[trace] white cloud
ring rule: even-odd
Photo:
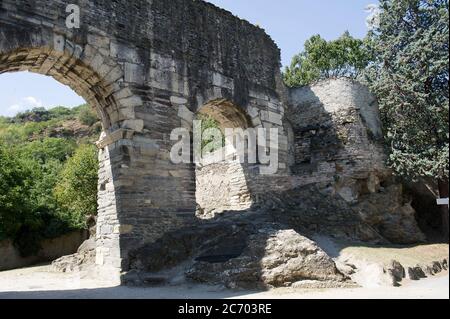
[[[4,113],[4,115],[9,116],[15,116],[17,113],[32,109],[32,108],[41,107],[44,105],[42,101],[34,97],[30,96],[22,98],[20,100],[13,104],[8,107]]]
[[[43,105],[42,101],[34,97],[30,96],[22,99],[24,102],[29,104],[31,108],[40,107],[44,106]]]

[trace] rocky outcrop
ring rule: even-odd
[[[341,286],[349,284],[348,278],[338,271],[333,260],[313,242],[286,225],[273,222],[270,213],[262,211],[252,211],[240,216],[233,213],[222,215],[214,220],[204,221],[192,228],[168,234],[156,242],[133,251],[130,263],[131,271],[122,278],[125,284],[141,284],[170,281],[174,274],[170,275],[163,281],[159,274],[169,267],[177,269],[177,275],[181,272],[186,279],[197,283],[218,284],[231,288],[260,288],[277,287],[306,284],[311,285]]]
[[[448,257],[437,261],[420,263],[413,266],[409,266],[396,260],[392,260],[388,263],[369,261],[354,256],[349,260],[345,257],[346,260],[336,260],[336,264],[338,268],[342,273],[351,278],[353,282],[363,287],[372,288],[383,286],[401,287],[405,280],[411,280],[415,281],[434,276],[448,270]]]
[[[416,212],[409,203],[404,203],[402,185],[400,184],[395,184],[372,194],[363,196],[358,203],[354,207],[361,217],[363,221],[372,226],[386,239],[393,243],[400,244],[409,244],[422,242],[426,239],[419,227],[415,217]]]
[[[76,272],[85,270],[95,265],[95,247],[96,249],[95,237],[85,241],[78,249],[77,253],[70,255],[62,257],[52,262],[52,270],[58,272]]]
[[[385,243],[386,239],[381,236],[371,225],[367,224],[355,210],[344,200],[339,196],[319,187],[315,185],[308,185],[283,192],[267,194],[260,204],[261,209],[270,213],[273,219],[288,225],[309,236],[313,236],[320,233],[335,238],[376,243]]]
[[[225,262],[218,262],[209,258],[211,252],[207,252],[203,255],[196,258],[194,264],[185,272],[188,278],[198,282],[218,284],[223,284],[230,288],[260,288],[290,286],[295,283],[299,286],[302,281],[315,282],[329,282],[344,284],[345,278],[337,269],[332,259],[312,241],[300,235],[293,230],[280,230],[267,228],[261,230],[256,234],[250,235],[244,249],[240,255]],[[216,252],[221,250],[215,248]]]
[[[407,279],[415,281],[434,276],[444,271],[448,271],[448,258],[442,260],[436,261],[426,264],[418,264],[414,266],[405,267],[397,261],[392,261],[390,266],[384,268],[384,272],[388,274],[392,280],[392,286],[400,286],[402,281],[405,279]]]
[[[331,79],[308,86],[292,89],[290,93],[291,108],[288,117],[293,130],[292,152],[294,156],[292,168],[293,176],[293,184],[299,186],[314,185],[319,189],[344,200],[348,216],[353,213],[355,221],[361,220],[389,242],[397,244],[406,244],[422,242],[425,238],[417,223],[415,211],[404,195],[401,183],[393,178],[392,172],[386,165],[387,157],[382,142],[382,130],[377,101],[367,88],[356,82],[348,79]],[[310,202],[310,210],[322,204],[319,199]],[[348,223],[351,218],[341,218],[346,214],[339,214],[339,221]],[[314,224],[321,222],[318,215]]]

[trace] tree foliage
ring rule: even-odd
[[[85,223],[86,217],[90,215],[95,215],[97,210],[97,194],[98,166],[97,151],[93,145],[82,145],[76,151],[73,157],[68,160],[64,168],[59,176],[59,181],[55,188],[55,196],[62,212],[69,217],[71,224],[78,227],[84,227]]]
[[[381,13],[379,26],[370,33],[368,37],[372,52],[377,58],[366,71],[366,79],[371,89],[378,97],[385,130],[386,141],[390,152],[390,164],[397,174],[406,178],[431,177],[435,179],[448,178],[449,134],[449,97],[448,93],[449,69],[449,12],[448,0],[380,0]]]
[[[77,108],[78,114],[78,118],[82,124],[86,125],[91,126],[98,122],[98,116],[94,111],[89,105],[85,104]]]
[[[303,52],[293,57],[291,65],[285,69],[283,76],[285,82],[289,87],[293,87],[307,85],[318,80],[337,77],[342,77],[357,78],[372,59],[370,52],[367,48],[363,40],[353,38],[347,31],[339,39],[327,42],[319,35],[315,35],[305,42],[305,48]]]
[[[8,146],[4,144],[0,146],[0,238],[11,238],[23,256],[28,256],[36,252],[40,246],[40,240],[59,236],[74,228],[67,220],[57,215],[57,206],[53,193],[62,165],[62,161],[52,155],[64,152],[64,148],[57,151],[53,147],[46,149],[47,143],[41,144]],[[35,147],[39,149],[39,158],[34,158],[32,154]]]
[[[72,230],[86,228],[83,214],[96,214],[97,178],[97,164],[95,147],[83,144],[99,136],[93,136],[78,138],[74,136],[60,137],[49,137],[49,133],[63,127],[77,118],[83,107],[71,109],[59,107],[51,110],[39,109],[28,111],[11,118],[0,118],[0,240],[7,238],[12,240],[23,256],[28,256],[38,252],[42,239],[58,237]]]
[[[224,147],[225,145],[225,137],[219,122],[214,118],[208,115],[204,114],[199,114],[197,119],[201,121],[202,142],[201,145],[201,149],[207,153],[212,153]],[[222,139],[219,141],[212,137],[205,137],[204,134],[208,132],[211,128],[212,129],[220,131],[222,135]]]
[[[29,204],[27,200],[30,195],[30,189],[27,181],[29,173],[26,169],[17,159],[14,155],[0,144],[0,239],[14,237],[19,230],[23,222],[27,220],[29,216],[30,210]]]

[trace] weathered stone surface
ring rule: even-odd
[[[126,0],[84,2],[81,6],[82,28],[68,30],[66,23],[68,0],[51,2],[40,0],[5,0],[0,2],[0,72],[29,71],[47,75],[70,87],[96,109],[101,118],[103,132],[99,142],[99,159],[98,212],[95,257],[97,267],[118,277],[121,271],[133,269],[148,271],[170,267],[211,247],[210,237],[220,242],[220,234],[230,243],[245,237],[244,245],[229,246],[228,258],[237,259],[246,252],[261,252],[263,236],[268,236],[270,256],[278,249],[294,252],[282,267],[267,259],[264,270],[255,282],[271,285],[282,285],[304,279],[339,278],[332,265],[313,244],[287,230],[294,229],[305,235],[320,232],[366,241],[409,243],[421,240],[422,236],[415,223],[413,211],[390,179],[391,173],[384,165],[385,155],[380,141],[381,129],[376,102],[365,87],[350,80],[329,80],[309,87],[287,90],[282,83],[280,71],[280,53],[276,45],[263,30],[204,1],[190,0],[135,0],[132,5]],[[227,165],[199,169],[193,164],[173,164],[169,154],[176,141],[170,141],[171,131],[181,127],[192,130],[192,121],[198,113],[213,116],[223,128],[275,128],[279,130],[278,171],[269,177],[260,173],[261,165]],[[206,226],[195,215],[198,207],[212,217],[217,213],[232,210],[237,219],[232,222],[215,219]],[[86,260],[90,263],[94,252],[90,249],[68,262],[60,261],[60,269],[68,269]],[[227,284],[240,285],[248,274],[244,271]],[[259,229],[246,215],[265,220]],[[256,265],[252,255],[238,263],[250,262],[250,273]],[[284,248],[279,240],[285,236],[293,244]],[[285,226],[277,228],[268,226],[272,221]]]
[[[415,218],[415,212],[409,203],[404,203],[402,196],[403,196],[402,185],[396,184],[379,191],[379,192],[364,196],[360,200],[355,209],[366,223],[372,225],[381,235],[392,243],[403,244],[408,244],[422,242],[426,239],[419,227]]]
[[[200,218],[209,218],[213,217],[217,214],[226,211],[233,211],[237,212],[244,211],[252,206],[252,199],[250,191],[248,188],[244,169],[240,163],[236,161],[224,161],[203,166],[197,166],[196,171],[196,197],[199,208],[196,215]]]
[[[352,209],[351,205],[341,198],[314,185],[309,185],[295,188],[287,191],[275,192],[266,195],[259,205],[270,212],[275,220],[292,226],[299,230],[303,233],[311,236],[315,234],[320,233],[336,238],[377,243],[386,243],[386,239],[381,236],[378,231],[364,221],[356,211]]]
[[[390,277],[391,277],[393,286],[399,286],[401,281],[406,277],[406,273],[405,269],[402,264],[401,264],[397,261],[393,260],[387,268],[387,272]]]
[[[408,278],[411,280],[419,280],[427,277],[425,273],[421,267],[420,266],[416,266],[414,267],[408,267],[407,271],[408,275]]]
[[[405,198],[401,184],[393,179],[391,171],[385,166],[386,157],[381,140],[382,134],[377,102],[367,89],[354,81],[343,79],[323,81],[310,86],[290,90],[291,107],[287,116],[292,126],[293,140],[291,144],[293,183],[297,185],[315,184],[319,188],[340,196],[357,215],[383,237],[393,243],[406,244],[422,242],[425,238],[417,223],[414,210]]]
[[[96,253],[96,242],[95,238],[90,238],[92,239],[87,240],[81,245],[76,253],[72,255],[62,257],[52,262],[52,270],[59,272],[77,272],[85,270],[95,265]]]
[[[297,282],[307,280],[322,282],[323,285],[346,285],[350,284],[345,275],[338,271],[333,260],[312,241],[302,236],[287,225],[279,224],[271,222],[272,218],[270,214],[262,211],[247,212],[245,219],[233,213],[225,213],[212,220],[204,221],[194,227],[167,234],[162,238],[154,243],[145,246],[132,252],[131,267],[135,271],[124,277],[135,285],[139,278],[156,276],[166,268],[182,267],[178,272],[184,272],[186,278],[197,282],[211,284],[220,284],[232,288],[256,288],[289,286]]]
[[[267,228],[259,230],[257,234],[253,234],[248,237],[246,246],[239,256],[222,263],[212,259],[203,260],[201,255],[191,268],[187,270],[187,277],[198,282],[219,283],[231,288],[277,287],[288,286],[293,283],[305,280],[313,280],[325,282],[345,282],[345,277],[337,269],[332,259],[313,242],[291,230],[280,230]]]

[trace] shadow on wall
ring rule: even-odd
[[[301,286],[307,281],[314,281],[320,286],[340,286],[346,284],[346,277],[339,272],[331,258],[312,241],[306,238],[321,234],[344,240],[375,243],[386,245],[391,242],[405,244],[423,240],[414,218],[414,211],[404,202],[402,188],[391,179],[389,172],[384,165],[384,153],[377,137],[379,130],[370,126],[377,122],[370,110],[363,116],[362,102],[375,107],[369,96],[355,82],[341,81],[320,83],[314,87],[299,88],[293,95],[293,104],[288,117],[292,125],[295,158],[291,176],[285,178],[291,180],[294,187],[287,190],[275,191],[275,187],[267,187],[249,209],[241,211],[229,210],[208,220],[198,220],[194,226],[167,233],[154,243],[146,245],[130,253],[130,271],[123,278],[123,282],[132,285],[151,284],[188,279],[201,283],[222,284],[230,288],[261,289],[291,285]],[[338,90],[335,97],[332,90]]]
[[[337,270],[335,263],[317,244],[305,237],[321,234],[344,240],[375,243],[385,245],[392,243],[409,244],[424,240],[414,218],[414,210],[404,201],[402,187],[389,177],[391,172],[385,167],[383,149],[377,137],[381,129],[372,126],[376,121],[368,106],[376,107],[370,95],[357,84],[346,80],[337,80],[317,84],[312,87],[301,88],[293,93],[293,106],[288,117],[292,125],[295,160],[290,177],[284,176],[295,186],[291,189],[277,192],[275,187],[266,186],[265,193],[258,198],[249,209],[242,211],[226,211],[209,220],[197,220],[196,225],[167,233],[157,241],[130,252],[130,270],[122,279],[124,283],[133,285],[171,283],[187,279],[210,284],[222,284],[229,288],[264,289],[271,287],[293,286],[334,287],[348,285],[348,278]],[[274,184],[278,181],[278,177],[273,177]]]
[[[315,243],[304,237],[287,225],[276,223],[271,215],[260,211],[246,211],[244,215],[233,212],[226,212],[213,219],[202,221],[196,226],[167,234],[156,242],[132,252],[131,261],[131,270],[122,278],[124,284],[132,285],[175,284],[189,280],[199,283],[224,285],[229,288],[258,289],[266,289],[272,287],[281,287],[306,280],[312,280],[318,283],[340,286],[346,284],[346,278],[337,269],[334,263]]]
[[[426,236],[429,242],[438,243],[448,243],[448,239],[443,236],[444,232],[442,214],[440,207],[436,203],[436,199],[439,195],[438,186],[432,184],[437,184],[432,182],[423,180],[414,183],[410,182],[405,185],[407,194],[412,200],[411,204],[416,212],[416,218],[420,228]],[[425,185],[431,185],[428,187]]]
[[[79,247],[89,236],[88,231],[76,231],[57,238],[44,240],[41,244],[41,248],[39,252],[33,256],[27,257],[22,257],[11,241],[7,240],[0,242],[0,271],[14,269],[34,265],[39,263],[52,261],[62,256],[69,255],[75,253]]]
[[[342,198],[355,217],[371,227],[384,238],[393,243],[406,244],[424,241],[425,237],[417,226],[414,210],[404,193],[402,183],[393,178],[391,170],[386,167],[386,155],[383,147],[381,123],[377,102],[366,87],[350,79],[330,79],[305,87],[290,90],[290,98],[292,106],[290,117],[295,137],[294,145],[295,163],[292,169],[294,176],[294,184],[298,186],[315,185],[331,195]],[[319,202],[314,204],[321,206]]]

